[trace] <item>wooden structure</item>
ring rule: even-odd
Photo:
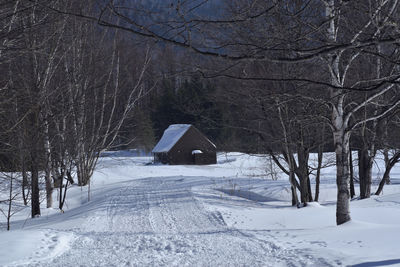
[[[154,162],[159,163],[175,165],[186,164],[194,164],[198,165],[211,164],[216,164],[216,146],[196,128],[189,124],[175,124],[169,126],[164,132],[162,137],[152,151],[154,158]]]

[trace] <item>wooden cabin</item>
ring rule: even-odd
[[[204,135],[200,131],[190,124],[173,124],[166,129],[162,137],[152,151],[155,163],[160,163],[174,165],[196,164],[197,165],[216,164],[216,146]]]

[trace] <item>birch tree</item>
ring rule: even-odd
[[[350,180],[349,159],[349,146],[350,136],[353,130],[359,126],[367,122],[376,120],[386,115],[397,107],[400,102],[396,98],[384,110],[369,117],[361,119],[357,119],[354,115],[359,111],[369,105],[373,105],[378,98],[393,90],[398,86],[391,84],[377,85],[375,90],[370,90],[366,98],[357,102],[346,103],[346,98],[350,97],[347,89],[339,89],[345,87],[347,83],[349,73],[359,56],[364,54],[363,50],[339,49],[329,55],[325,59],[331,78],[332,85],[336,87],[330,89],[331,104],[332,114],[330,120],[330,125],[332,129],[336,155],[337,177],[337,201],[336,218],[337,224],[342,224],[350,220],[350,201],[349,184]],[[369,17],[359,25],[353,35],[350,36],[349,43],[355,43],[362,39],[367,34],[373,38],[378,37],[379,33],[382,32],[382,27],[388,27],[388,22],[392,16],[398,9],[398,1],[377,1],[375,6],[369,9],[365,6],[361,6],[361,10],[368,12]],[[326,15],[329,20],[328,40],[334,44],[339,42],[342,37],[340,24],[343,19],[344,2],[340,1],[331,0],[325,1],[326,9]],[[382,79],[380,76],[375,79],[360,81],[356,81],[351,87],[361,83],[367,83]],[[378,22],[375,19],[380,18]]]

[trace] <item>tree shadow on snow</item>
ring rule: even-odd
[[[257,202],[264,202],[279,201],[279,200],[263,196],[263,195],[258,194],[251,191],[243,190],[237,190],[223,189],[221,188],[216,190],[232,196],[235,196]]]
[[[387,266],[396,264],[400,264],[400,259],[392,259],[390,260],[377,261],[371,262],[366,262],[353,265],[351,266],[354,267],[364,267],[381,266]]]

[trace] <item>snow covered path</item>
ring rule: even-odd
[[[286,249],[275,244],[273,237],[266,233],[260,239],[260,233],[255,234],[251,231],[241,231],[226,225],[220,213],[208,211],[204,206],[201,199],[197,195],[198,191],[192,189],[197,186],[201,190],[207,190],[205,184],[211,184],[210,179],[205,177],[153,177],[119,184],[107,196],[97,200],[93,199],[84,210],[90,211],[81,223],[70,230],[76,238],[70,245],[70,249],[62,254],[50,259],[28,261],[18,265],[41,266],[45,265],[52,266],[328,266],[332,265],[320,258],[315,258],[302,251]]]
[[[228,155],[220,154],[218,165],[200,166],[182,166],[148,165],[149,158],[133,157],[102,158],[93,178],[91,200],[87,202],[87,188],[73,186],[69,189],[64,213],[60,213],[57,208],[42,209],[42,217],[30,219],[29,207],[18,213],[11,223],[11,232],[4,231],[4,223],[0,221],[3,231],[0,231],[0,266],[198,266],[368,266],[399,265],[398,240],[400,229],[400,176],[400,168],[393,173],[393,184],[385,187],[384,195],[363,200],[354,199],[351,203],[353,221],[341,226],[335,225],[335,210],[336,188],[333,169],[325,169],[321,186],[320,203],[311,203],[305,208],[297,209],[290,206],[290,193],[288,179],[271,180],[265,177],[265,162],[263,157],[233,153]],[[54,199],[58,196],[55,190]]]

